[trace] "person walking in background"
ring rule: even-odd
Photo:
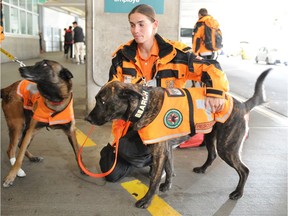
[[[72,26],[68,26],[70,27],[67,29],[66,29],[64,37],[64,53],[67,59],[68,59],[69,51],[70,49],[70,58],[73,58],[73,35]]]
[[[64,30],[64,37],[63,35],[64,39],[64,56],[66,54],[66,50],[65,41],[65,36],[67,29],[67,28],[62,29]]]
[[[194,27],[194,29],[192,35],[192,49],[195,55],[203,57],[205,59],[214,59],[216,53],[212,48],[208,49],[205,44],[208,39],[207,37],[205,40],[205,30],[206,30],[205,26],[207,22],[212,23],[218,28],[219,24],[218,23],[212,16],[208,14],[208,12],[206,8],[201,8],[198,12],[198,16],[199,18]],[[212,40],[215,38],[208,38]],[[213,19],[213,22],[209,21]]]
[[[78,24],[75,20],[73,23],[74,30],[73,28],[73,32],[74,47],[75,55],[75,59],[77,64],[84,64],[85,48],[84,39],[84,35],[83,30]]]

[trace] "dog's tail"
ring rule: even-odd
[[[273,68],[270,68],[261,73],[256,82],[254,91],[254,95],[249,99],[245,102],[244,103],[246,109],[246,113],[247,113],[255,107],[262,104],[266,101],[266,97],[264,88],[263,83],[265,79],[268,74],[272,69]]]

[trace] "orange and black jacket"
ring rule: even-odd
[[[204,24],[206,20],[211,18],[211,16],[207,15],[202,17],[196,22],[193,32],[192,37],[192,49],[195,54],[198,55],[201,53],[210,52],[211,54],[211,50],[209,50],[205,47],[204,38],[205,25]]]
[[[153,66],[152,70],[153,76],[156,80],[157,86],[168,88],[184,88],[186,84],[187,80],[191,80],[200,81],[204,83],[206,87],[206,96],[220,97],[224,99],[225,94],[228,90],[228,82],[225,75],[222,71],[220,65],[217,61],[211,61],[196,60],[195,55],[191,52],[191,48],[182,43],[165,39],[158,34],[154,35],[159,48],[159,57]],[[137,45],[136,40],[132,40],[121,46],[114,52],[109,74],[109,81],[114,80],[118,80],[124,82],[128,81],[132,83],[138,83],[142,82],[142,73],[140,64],[136,57]]]
[[[225,74],[222,70],[219,63],[215,60],[196,60],[194,55],[191,51],[191,49],[182,43],[168,40],[161,37],[158,33],[155,36],[159,49],[159,57],[153,66],[152,71],[157,83],[157,86],[167,88],[167,87],[184,88],[186,84],[187,80],[191,80],[200,81],[204,83],[206,87],[206,96],[219,97],[224,98],[225,94],[224,93],[228,91],[229,85]],[[142,82],[142,73],[140,64],[136,56],[137,44],[134,39],[123,45],[122,45],[115,51],[109,75],[109,81],[114,80],[118,80],[124,82],[128,80],[132,83],[137,83]]]
[[[191,54],[191,48],[179,42],[175,42],[169,41],[156,34],[155,36],[159,49],[159,57],[154,64],[152,70],[152,75],[156,80],[157,86],[165,87],[176,87],[180,88],[184,87],[186,82],[189,78],[187,77],[192,70],[192,66],[190,71],[188,67],[189,63],[192,65],[192,56],[189,60],[189,54]],[[112,61],[112,65],[110,69],[109,81],[115,79],[119,80],[124,82],[128,80],[132,83],[137,83],[142,81],[142,73],[140,63],[136,56],[137,44],[134,39],[119,47],[114,54],[116,54]]]

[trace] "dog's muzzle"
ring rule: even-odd
[[[89,114],[89,115],[84,118],[84,120],[89,122],[90,123],[94,125],[98,125],[99,126],[104,125],[107,121],[103,119],[100,120],[97,118],[96,117],[91,111]]]

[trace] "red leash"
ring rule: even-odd
[[[88,170],[83,163],[81,159],[81,154],[83,150],[83,148],[85,144],[92,132],[95,127],[94,125],[92,126],[91,126],[90,130],[80,149],[79,150],[77,160],[78,158],[78,163],[80,167],[83,172],[91,177],[97,178],[101,178],[106,176],[110,174],[114,169],[116,165],[117,161],[118,151],[119,139],[117,139],[115,147],[115,158],[113,166],[107,172],[103,173],[94,173]]]

